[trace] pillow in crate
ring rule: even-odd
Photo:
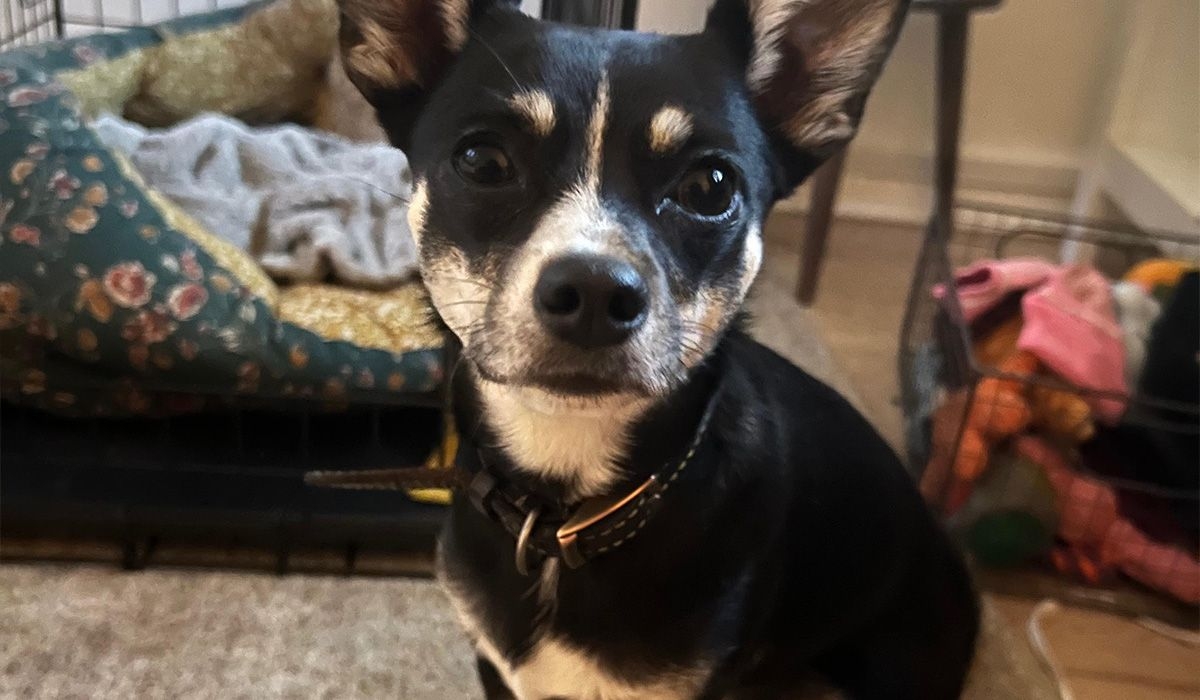
[[[77,79],[81,68],[124,74],[134,57],[163,44],[163,37],[207,37],[217,42],[239,37],[226,26],[243,15],[241,10],[182,20],[162,27],[56,43],[0,55],[0,374],[4,399],[65,413],[120,416],[196,409],[200,396],[294,397],[344,401],[391,401],[402,395],[435,391],[442,381],[441,335],[431,323],[421,288],[414,282],[389,291],[347,290],[315,284],[278,288],[245,252],[221,240],[148,186],[123,157],[105,149],[85,123],[79,105],[99,98],[74,92],[95,82]],[[288,6],[333,7],[324,0],[290,0]],[[324,44],[301,54],[325,51]]]

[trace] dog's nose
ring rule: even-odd
[[[541,322],[554,335],[567,342],[583,348],[596,348],[622,343],[645,322],[648,293],[644,279],[632,265],[612,258],[590,255],[573,255],[552,260],[542,269],[534,291],[534,304]]]

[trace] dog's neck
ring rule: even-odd
[[[470,370],[459,372],[456,381],[457,420],[467,444],[490,452],[493,464],[509,478],[526,484],[532,490],[567,504],[616,491],[645,480],[671,460],[680,458],[694,437],[695,430],[715,383],[715,370],[708,368],[695,373],[685,384],[663,399],[621,395],[595,400],[561,398],[537,389],[509,387],[485,380]]]
[[[534,388],[514,388],[477,378],[483,417],[505,455],[517,470],[548,481],[561,483],[568,487],[569,497],[576,500],[606,492],[613,487],[622,475],[622,465],[629,450],[630,432],[635,422],[644,415],[650,403],[647,399],[622,395],[586,402],[562,398]]]

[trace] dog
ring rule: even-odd
[[[951,699],[961,693],[978,626],[978,602],[965,565],[924,504],[895,454],[844,398],[747,336],[741,307],[763,260],[763,221],[769,209],[854,136],[870,90],[901,27],[908,0],[716,0],[699,35],[667,36],[573,27],[535,20],[503,0],[339,0],[343,65],[394,144],[407,152],[416,177],[409,218],[430,300],[459,350],[451,391],[462,442],[456,463],[470,481],[455,499],[439,544],[440,577],[478,653],[481,681],[488,698],[789,698],[824,683],[853,698]]]

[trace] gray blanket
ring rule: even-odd
[[[289,125],[255,129],[222,115],[202,115],[167,130],[151,130],[107,114],[91,124],[107,147],[126,153],[150,185],[164,194],[211,231],[248,251],[272,277],[284,281],[331,281],[350,286],[380,288],[394,285],[411,277],[415,271],[415,246],[405,218],[411,194],[411,175],[405,154],[383,143],[356,144],[331,135]]]

